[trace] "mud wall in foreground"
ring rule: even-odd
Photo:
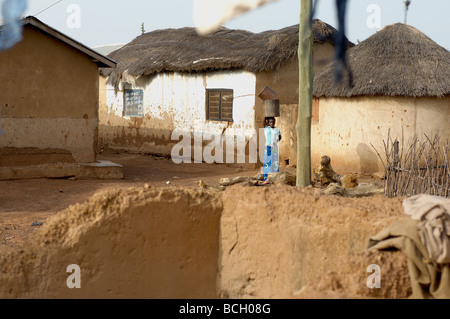
[[[168,191],[140,188],[103,192],[93,197],[85,204],[73,206],[49,219],[28,248],[18,253],[3,257],[0,261],[0,298],[217,298],[217,288],[219,224],[221,207],[210,195],[194,190],[180,190]],[[67,267],[74,264],[80,267],[81,288],[68,289],[67,280],[75,285],[74,271],[67,272]]]
[[[399,253],[366,253],[365,248],[369,237],[402,216],[401,200],[387,199],[382,196],[356,199],[321,195],[313,189],[286,186],[248,187],[236,185],[221,193],[204,191],[199,189],[167,188],[160,189],[147,187],[113,190],[96,194],[88,202],[72,206],[48,219],[27,247],[21,251],[0,257],[0,298],[312,298],[359,297],[404,298],[411,294],[405,258]],[[370,290],[366,287],[367,268],[371,264],[380,264],[382,289]],[[67,281],[76,283],[73,271],[67,272],[67,267],[74,264],[80,267],[81,288],[68,288]]]
[[[411,292],[405,257],[399,252],[365,252],[369,238],[404,215],[400,199],[387,199],[382,195],[363,198],[348,198],[337,196],[320,195],[318,190],[280,186],[254,188],[237,186],[233,191],[223,192],[224,209],[222,213],[221,229],[220,293],[222,298],[326,298],[330,296],[342,298],[407,298]],[[368,289],[366,282],[371,273],[367,273],[367,267],[372,264],[378,264],[381,269],[381,289]]]

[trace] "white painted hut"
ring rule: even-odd
[[[450,52],[436,43],[420,31],[409,25],[398,23],[385,27],[372,36],[349,50],[348,59],[349,69],[343,81],[337,84],[334,81],[334,65],[330,64],[314,77],[314,91],[316,116],[312,124],[312,162],[318,162],[321,156],[326,154],[331,157],[333,168],[340,173],[354,172],[364,174],[384,171],[382,163],[374,150],[384,153],[383,141],[387,141],[388,131],[393,139],[403,139],[406,143],[416,136],[420,141],[425,135],[432,136],[438,133],[443,140],[450,138]]]

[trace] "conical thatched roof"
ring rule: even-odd
[[[108,82],[117,86],[126,70],[126,76],[136,77],[154,74],[160,72],[198,72],[229,69],[245,69],[252,72],[274,69],[287,59],[296,55],[298,50],[298,24],[280,30],[255,33],[247,31],[222,28],[208,36],[199,36],[194,28],[167,29],[150,32],[138,37],[123,47],[107,56],[117,62],[117,66],[110,75]],[[313,35],[316,42],[334,44],[337,31],[331,26],[315,18],[313,22]],[[347,42],[349,47],[354,44]]]
[[[337,84],[334,83],[334,64],[329,64],[322,71],[315,75],[313,95],[317,97],[387,96],[426,97],[442,97],[450,94],[450,52],[436,43],[414,27],[398,23],[385,27],[364,41],[349,50],[347,58],[351,73],[346,72],[344,80]]]

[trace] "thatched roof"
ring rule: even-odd
[[[296,56],[298,49],[298,36],[299,28],[297,24],[280,30],[257,33],[241,30],[232,30],[223,28],[207,36],[199,36],[194,28],[167,29],[153,31],[140,36],[125,46],[111,53],[108,57],[119,63],[109,76],[108,82],[117,87],[125,71],[125,76],[137,77],[150,75],[160,72],[199,72],[229,69],[244,69],[255,73],[266,70],[274,70],[283,62],[292,57]],[[331,26],[315,18],[313,22],[313,35],[316,42],[334,44],[337,31]],[[354,44],[347,42],[349,47]]]
[[[314,78],[314,84],[313,95],[317,97],[385,96],[426,97],[442,97],[450,94],[450,52],[439,45],[414,27],[398,23],[385,27],[364,41],[349,50],[347,58],[351,73],[347,72],[343,81],[337,84],[334,83],[334,64],[330,64],[323,68]]]

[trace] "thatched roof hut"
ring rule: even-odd
[[[385,96],[422,97],[442,97],[450,94],[450,52],[439,45],[413,26],[397,23],[385,27],[369,38],[349,50],[347,59],[350,69],[350,73],[347,71],[343,81],[337,84],[334,83],[334,64],[330,64],[315,76],[314,83],[314,97],[321,97]]]
[[[251,72],[255,72],[274,70],[282,63],[297,54],[298,48],[298,36],[299,28],[297,24],[280,30],[257,33],[241,30],[231,30],[223,27],[219,30],[207,36],[199,36],[195,29],[188,27],[177,29],[170,29],[158,30],[141,35],[125,46],[111,53],[108,57],[118,62],[117,67],[109,75],[108,83],[117,87],[125,71],[127,76],[135,77],[152,75],[159,72],[199,72],[232,69],[244,69]],[[329,43],[334,45],[337,30],[316,18],[313,22],[313,29],[314,41],[321,43]],[[347,44],[350,48],[353,44],[347,40]]]

